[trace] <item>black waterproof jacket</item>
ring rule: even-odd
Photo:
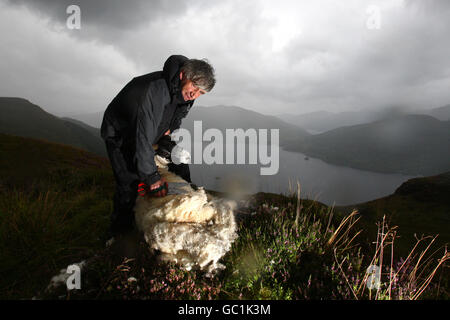
[[[187,115],[193,104],[193,100],[185,102],[182,97],[179,76],[180,68],[188,58],[180,55],[173,55],[167,59],[162,70],[133,78],[118,94],[108,106],[105,112],[101,128],[101,136],[106,141],[113,142],[121,151],[128,163],[129,170],[136,172],[141,182],[150,185],[161,179],[154,161],[154,151],[152,145],[156,143],[169,128],[172,132],[180,127],[182,119]]]

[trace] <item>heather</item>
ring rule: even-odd
[[[125,237],[106,247],[108,226],[114,188],[114,178],[106,159],[98,158],[87,152],[65,146],[23,138],[0,135],[0,143],[7,156],[0,156],[0,253],[0,294],[2,299],[202,299],[292,299],[313,300],[334,299],[338,300],[383,299],[399,300],[420,299],[449,299],[449,253],[436,234],[421,234],[419,224],[413,241],[408,242],[406,254],[397,251],[402,229],[390,224],[389,219],[378,219],[374,230],[359,212],[344,213],[315,201],[301,198],[299,186],[289,194],[282,195],[259,193],[240,200],[237,212],[238,236],[231,249],[221,260],[226,269],[211,277],[198,270],[187,271],[172,263],[158,263],[158,252],[151,252],[139,233]],[[81,290],[69,290],[63,285],[55,289],[46,290],[51,278],[69,265],[81,261],[87,262],[81,273]],[[374,265],[380,268],[380,273],[369,271]],[[214,196],[229,196],[209,191]]]
[[[381,221],[373,244],[360,244],[357,239],[362,231],[357,229],[359,219],[357,211],[345,216],[335,216],[332,209],[314,201],[298,199],[295,195],[289,196],[257,194],[248,203],[248,208],[242,208],[238,219],[239,237],[234,243],[232,249],[223,259],[226,269],[211,277],[198,270],[183,270],[175,264],[158,262],[158,254],[150,251],[145,242],[136,235],[128,241],[139,243],[132,257],[124,257],[110,248],[103,250],[101,254],[91,259],[83,274],[82,290],[69,291],[63,286],[56,290],[43,292],[41,297],[55,299],[175,299],[198,300],[202,299],[327,300],[359,300],[363,299],[394,300],[445,299],[448,278],[444,272],[448,265],[449,254],[443,248],[431,251],[434,238],[424,237],[417,242],[407,257],[395,257],[395,228],[389,228],[385,222]],[[379,278],[368,270],[369,265],[382,266]],[[425,250],[419,251],[420,244],[426,244]]]

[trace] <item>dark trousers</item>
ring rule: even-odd
[[[124,230],[131,229],[134,223],[134,207],[137,196],[138,184],[141,182],[139,178],[135,167],[132,160],[133,156],[127,152],[120,140],[109,138],[105,140],[106,147],[116,182],[116,186],[113,201],[113,211],[111,215],[111,229],[113,233]],[[181,177],[191,184],[189,164],[182,164],[178,165],[171,163],[168,169]]]

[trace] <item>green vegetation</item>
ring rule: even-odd
[[[2,299],[37,298],[50,299],[375,299],[448,298],[448,278],[444,272],[448,270],[448,254],[433,254],[430,248],[423,257],[418,250],[404,260],[395,259],[391,262],[391,241],[395,231],[382,225],[372,238],[377,244],[361,242],[358,227],[359,215],[355,212],[348,215],[333,214],[333,209],[313,201],[299,199],[295,193],[288,196],[260,193],[253,196],[248,207],[240,215],[238,237],[231,250],[223,259],[226,269],[210,279],[198,270],[184,271],[172,263],[157,263],[157,253],[151,252],[143,239],[137,234],[119,239],[112,246],[105,248],[106,234],[114,189],[114,180],[107,160],[78,149],[52,143],[0,134],[0,165],[1,180],[0,211],[0,291]],[[82,272],[82,289],[69,291],[63,285],[54,290],[46,290],[51,278],[69,265],[83,260],[88,263]],[[366,269],[371,264],[382,265],[381,287],[370,290],[365,286],[369,278]],[[120,250],[132,244],[133,250]]]
[[[438,175],[422,178],[411,179],[401,185],[392,195],[364,203],[354,205],[334,208],[337,212],[341,212],[345,215],[355,210],[359,212],[362,218],[358,227],[366,231],[361,235],[369,241],[377,231],[377,222],[382,220],[384,215],[388,224],[392,226],[398,226],[396,246],[397,255],[402,256],[406,256],[411,248],[411,244],[415,242],[422,234],[429,235],[439,235],[435,241],[435,246],[441,247],[450,242],[450,199],[448,195],[450,194],[450,172]]]
[[[108,160],[85,151],[67,146],[26,138],[0,134],[0,219],[0,298],[30,298],[35,295],[37,289],[47,285],[52,275],[68,264],[79,259],[89,257],[104,246],[105,236],[109,220],[109,214],[112,208],[111,197],[114,187],[114,182]]]

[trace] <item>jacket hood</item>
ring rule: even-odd
[[[172,55],[165,61],[163,69],[163,75],[165,79],[169,89],[171,96],[177,95],[180,90],[180,83],[179,74],[181,66],[189,59],[182,55]]]

